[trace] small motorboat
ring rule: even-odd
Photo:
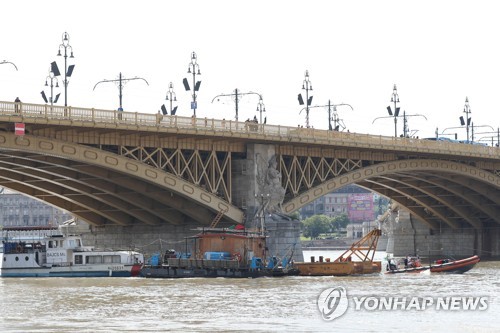
[[[461,274],[466,272],[473,268],[480,260],[480,257],[476,255],[468,258],[457,260],[441,259],[436,261],[436,264],[431,266],[430,269],[431,272],[435,272],[454,273]]]
[[[480,256],[475,255],[474,256],[458,260],[450,259],[442,259],[436,260],[432,265],[422,266],[419,259],[410,258],[407,266],[403,268],[398,269],[396,264],[392,262],[393,259],[390,260],[387,269],[386,274],[409,273],[418,273],[429,270],[433,273],[450,273],[461,274],[466,272],[473,268],[480,260]]]

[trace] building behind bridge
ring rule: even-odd
[[[65,221],[72,219],[72,215],[66,211],[57,208],[40,201],[24,195],[6,190],[5,192],[0,194],[0,225],[5,227],[22,226],[56,226],[61,224]]]
[[[316,200],[300,209],[300,214],[303,219],[316,215],[324,215],[332,217],[344,214],[348,216],[350,222],[359,223],[370,221],[374,221],[377,215],[386,210],[388,199],[382,197],[375,193],[355,185],[349,185],[331,192]]]

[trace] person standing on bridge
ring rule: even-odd
[[[18,96],[17,98],[16,96],[15,103],[15,113],[19,113],[20,111],[20,105],[21,101]]]

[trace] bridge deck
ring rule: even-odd
[[[460,158],[486,160],[498,162],[500,158],[500,149],[481,145],[464,144],[452,142],[354,133],[292,127],[288,126],[239,122],[228,120],[174,116],[147,113],[129,112],[121,112],[114,110],[107,110],[34,104],[26,103],[0,102],[0,122],[6,130],[13,130],[13,123],[22,122],[31,126],[33,130],[49,126],[69,128],[83,128],[106,131],[111,129],[115,130],[172,135],[181,135],[201,137],[221,138],[235,141],[242,140],[247,142],[253,140],[265,143],[303,145],[308,146],[347,148],[373,151],[410,153],[438,155],[443,155],[449,158],[453,156]],[[244,151],[244,146],[240,144],[240,149]]]

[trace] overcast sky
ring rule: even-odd
[[[387,116],[394,83],[397,85],[401,110],[411,115],[420,114],[426,117],[409,117],[409,127],[418,137],[433,137],[437,126],[441,133],[445,128],[459,127],[467,95],[469,99],[472,119],[475,125],[490,125],[496,130],[500,124],[499,101],[500,84],[499,5],[494,1],[260,1],[123,1],[10,1],[2,3],[0,62],[4,59],[16,63],[18,71],[8,64],[0,65],[0,100],[13,101],[18,96],[24,102],[44,104],[40,92],[50,95],[50,89],[44,86],[51,62],[57,60],[62,73],[65,59],[56,56],[63,32],[68,31],[75,58],[68,63],[76,65],[68,87],[68,105],[106,109],[118,109],[118,87],[112,83],[95,84],[104,79],[117,79],[120,72],[127,78],[140,77],[146,79],[150,86],[140,80],[127,82],[123,92],[124,110],[155,114],[165,101],[168,84],[172,82],[177,96],[178,116],[190,116],[190,93],[184,90],[182,80],[187,74],[192,52],[196,52],[201,73],[196,79],[202,81],[198,97],[198,117],[234,119],[234,101],[228,97],[211,102],[217,94],[231,94],[236,87],[242,92],[256,92],[263,95],[268,124],[305,125],[305,115],[297,101],[307,69],[312,83],[313,106],[331,103],[349,103],[354,109],[338,108],[339,115],[351,132],[394,135],[394,119],[373,119]],[[239,120],[259,116],[256,110],[258,97],[248,94],[240,103]],[[310,124],[316,128],[328,129],[327,108],[313,108],[310,114]],[[446,131],[458,133],[459,138],[466,138],[465,128]],[[403,131],[401,118],[398,122],[398,135]],[[64,105],[63,88],[61,94],[58,105]],[[488,127],[476,128],[476,132],[490,131]]]

